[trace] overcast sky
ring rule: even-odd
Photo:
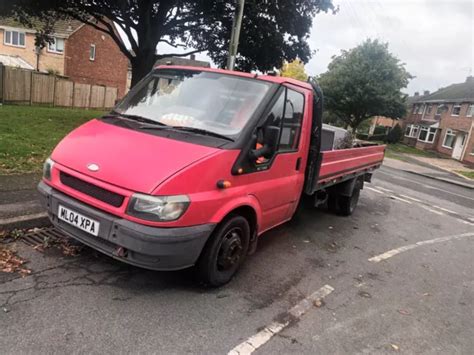
[[[463,82],[468,75],[474,75],[474,0],[334,0],[335,5],[339,5],[339,11],[336,15],[321,13],[315,17],[309,41],[311,49],[318,51],[305,68],[311,76],[325,72],[332,56],[340,53],[341,49],[353,48],[367,38],[376,38],[389,43],[389,50],[403,62],[414,77],[405,91],[412,95],[415,91],[422,92],[426,90],[434,91],[453,83]],[[197,54],[198,59],[210,60],[205,54]],[[166,49],[160,45],[159,50]]]
[[[428,90],[433,91],[450,84],[463,81],[474,69],[474,0],[333,0],[341,9],[336,15],[322,13],[315,17],[310,39],[310,47],[318,52],[306,66],[308,74],[318,74],[324,72],[333,55],[339,54],[341,49],[348,49],[354,47],[366,38],[377,38],[389,43],[389,50],[406,64],[406,69],[417,78],[412,79],[406,91],[411,94],[416,91]]]

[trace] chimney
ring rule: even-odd
[[[466,79],[466,83],[470,83],[474,82],[474,77],[472,76],[468,76]]]
[[[430,91],[429,90],[425,90],[423,95],[426,96],[430,94]]]
[[[190,56],[190,60],[195,60],[196,57],[195,54],[191,54]]]
[[[420,96],[419,95],[419,92],[415,92],[414,95],[416,97]]]

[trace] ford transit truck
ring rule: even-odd
[[[372,172],[383,163],[385,146],[372,146],[333,150],[322,150],[322,123],[323,95],[315,81],[305,82],[283,77],[207,68],[172,66],[159,66],[137,84],[109,114],[90,121],[75,129],[58,144],[44,165],[43,177],[38,187],[42,201],[54,226],[65,234],[113,258],[140,267],[155,270],[177,270],[194,266],[200,280],[209,286],[220,286],[230,281],[247,256],[255,250],[258,239],[264,232],[290,220],[302,199],[314,206],[325,204],[338,215],[350,215],[354,210],[364,183],[370,181]]]

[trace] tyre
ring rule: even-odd
[[[200,257],[196,266],[197,275],[200,281],[209,286],[216,287],[224,285],[230,281],[242,264],[247,254],[250,238],[250,227],[248,222],[243,216],[234,215],[223,221],[215,230],[208,241]]]
[[[343,216],[347,216],[351,215],[354,211],[357,205],[359,199],[360,193],[360,188],[354,187],[353,191],[351,196],[339,196],[337,201],[338,207],[338,214],[342,215]]]
[[[338,195],[329,195],[328,198],[327,202],[328,206],[328,210],[333,213],[337,214],[339,213],[338,204]]]

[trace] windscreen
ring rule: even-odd
[[[218,73],[181,70],[160,70],[151,74],[136,86],[114,110],[121,114],[139,116],[165,125],[177,127],[188,127],[202,129],[230,137],[234,137],[239,134],[269,90],[271,84],[261,81]]]

